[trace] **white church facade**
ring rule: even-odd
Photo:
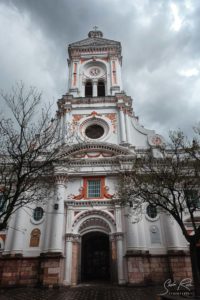
[[[33,204],[31,209],[25,207],[21,209],[13,216],[8,230],[0,233],[0,281],[2,285],[30,285],[39,284],[47,286],[66,285],[76,285],[81,282],[94,281],[106,281],[117,284],[141,284],[160,283],[170,277],[181,279],[185,277],[191,277],[190,262],[188,251],[188,246],[176,222],[168,215],[159,213],[150,207],[144,205],[144,213],[137,219],[132,213],[132,208],[128,206],[124,207],[120,206],[117,197],[117,192],[119,184],[119,174],[131,166],[134,156],[163,143],[163,137],[156,133],[141,126],[133,110],[131,97],[127,96],[123,90],[121,71],[122,66],[121,43],[104,38],[101,30],[90,31],[87,38],[69,45],[69,57],[68,61],[69,73],[68,92],[57,102],[58,106],[57,115],[60,121],[60,129],[62,133],[62,158],[54,164],[54,183],[49,191],[49,199],[43,203]]]

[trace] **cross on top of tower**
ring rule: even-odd
[[[103,37],[103,33],[99,30],[98,31],[98,26],[95,25],[93,28],[95,30],[93,30],[88,33],[88,37],[91,38],[102,38]]]

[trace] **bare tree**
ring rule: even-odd
[[[133,206],[135,213],[141,213],[142,203],[146,202],[152,206],[157,208],[161,211],[169,213],[176,221],[180,227],[185,238],[189,244],[194,286],[196,295],[200,296],[200,271],[198,266],[197,249],[196,245],[200,238],[200,151],[200,144],[197,137],[190,143],[185,137],[181,131],[170,134],[170,144],[164,147],[158,147],[148,150],[144,155],[136,155],[133,164],[132,170],[122,175],[119,192],[122,202],[129,203]],[[188,229],[188,223],[190,227],[190,232]]]
[[[59,124],[57,119],[51,119],[51,105],[46,106],[41,110],[41,94],[36,88],[32,87],[26,89],[22,82],[15,86],[10,94],[1,93],[2,101],[10,111],[10,117],[1,116],[0,121],[0,230],[5,229],[12,214],[19,208],[32,202],[41,200],[44,196],[38,186],[48,184],[52,168],[52,163],[57,157],[58,153],[59,131]]]

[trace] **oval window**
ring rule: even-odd
[[[103,136],[104,132],[104,128],[101,126],[97,124],[93,124],[93,125],[88,126],[85,131],[86,136],[90,138],[91,139],[97,139]]]
[[[149,204],[147,207],[146,211],[148,216],[153,219],[154,218],[158,217],[157,216],[157,208],[153,205]]]
[[[43,218],[44,212],[43,208],[41,207],[37,207],[35,209],[34,208],[33,217],[35,221],[39,221]]]

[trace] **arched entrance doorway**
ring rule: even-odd
[[[110,250],[109,235],[101,232],[90,232],[82,236],[81,255],[81,281],[110,281]]]
[[[102,210],[92,209],[93,210],[88,210],[78,213],[75,218],[70,229],[71,233],[70,232],[66,234],[66,253],[64,277],[64,285],[75,285],[80,282],[87,281],[108,281],[115,283],[124,284],[125,282],[124,278],[123,257],[123,232],[116,232],[116,225],[114,216],[111,212]]]

